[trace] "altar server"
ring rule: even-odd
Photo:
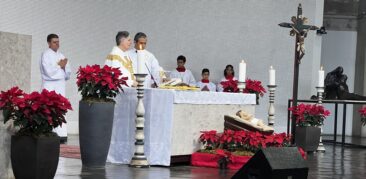
[[[47,36],[47,40],[49,48],[45,50],[42,54],[40,62],[40,68],[42,79],[42,89],[46,89],[50,91],[54,91],[60,95],[65,96],[65,91],[66,81],[70,79],[71,71],[68,59],[59,51],[60,44],[58,35],[54,34],[50,34]],[[67,142],[67,126],[65,123],[61,126],[53,130],[61,137],[61,143]]]
[[[227,65],[224,71],[224,78],[221,79],[217,86],[217,91],[222,92],[224,91],[222,90],[224,90],[222,85],[221,84],[222,82],[233,81],[237,81],[236,77],[235,79],[235,74],[233,66],[229,64],[230,65]]]
[[[210,74],[209,69],[205,68],[202,71],[202,80],[197,82],[196,86],[200,88],[202,92],[203,91],[216,91],[216,85],[213,83],[209,81],[209,76]]]
[[[144,82],[144,87],[147,88],[156,87],[159,85],[160,81],[160,68],[158,60],[155,57],[152,53],[146,50],[147,39],[147,35],[143,32],[139,32],[135,35],[134,40],[134,44],[135,44],[133,49],[129,50],[129,54],[131,58],[133,66],[133,70],[137,73],[137,49],[142,48],[145,58],[145,62],[144,67],[147,74],[147,75]]]
[[[128,77],[128,80],[126,81],[128,86],[133,86],[133,87],[137,86],[137,83],[136,83],[134,74],[133,63],[129,55],[128,51],[131,47],[132,41],[130,37],[129,32],[125,31],[121,31],[117,33],[116,38],[116,46],[114,46],[112,50],[108,56],[107,56],[105,64],[112,67],[119,68],[121,72],[123,77]]]
[[[190,86],[195,86],[196,84],[195,78],[194,77],[191,71],[185,68],[186,58],[185,56],[181,55],[177,57],[177,68],[172,71],[170,75],[170,78],[178,78],[182,80],[182,82]]]

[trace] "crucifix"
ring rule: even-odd
[[[279,26],[289,28],[291,28],[290,35],[291,36],[296,36],[295,51],[294,66],[293,87],[293,92],[292,105],[290,106],[297,106],[298,94],[298,87],[299,69],[299,65],[301,62],[301,60],[305,54],[305,48],[304,41],[307,36],[308,31],[311,30],[315,30],[319,29],[318,27],[311,25],[307,25],[308,21],[308,19],[307,18],[302,16],[302,9],[301,4],[299,4],[296,18],[294,15],[291,19],[292,23],[280,23]],[[293,145],[295,142],[296,119],[296,118],[292,113],[291,131],[292,137],[291,141]]]

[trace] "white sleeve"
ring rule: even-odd
[[[41,59],[41,67],[42,75],[44,75],[46,81],[47,80],[56,80],[65,79],[65,73],[63,69],[56,63],[45,53],[43,53]]]
[[[189,81],[189,85],[191,86],[195,86],[196,84],[195,78],[194,77],[191,71],[189,71],[189,76],[190,74]]]
[[[156,83],[159,85],[160,81],[160,66],[158,61],[153,54],[152,56],[151,54],[151,74],[153,77]]]
[[[69,80],[71,75],[71,71],[70,62],[69,59],[65,67],[65,80]]]

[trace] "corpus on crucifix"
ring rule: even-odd
[[[301,4],[299,4],[297,14],[297,16],[293,16],[291,19],[292,23],[280,23],[279,26],[289,28],[291,28],[290,35],[296,37],[295,50],[294,67],[293,88],[293,98],[292,106],[297,106],[298,92],[298,85],[299,69],[299,65],[301,62],[301,60],[305,54],[305,48],[304,41],[307,36],[307,33],[311,30],[315,30],[319,29],[319,28],[313,25],[307,25],[308,21],[308,19],[302,15],[302,9]],[[293,144],[295,140],[296,116],[292,115],[291,135],[292,134],[293,135],[292,142]]]

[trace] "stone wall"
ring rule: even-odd
[[[31,55],[32,46],[31,45],[32,41],[32,37],[29,35],[24,35],[5,32],[0,32],[0,90],[6,90],[14,86],[17,86],[25,91],[29,92],[31,84]]]

